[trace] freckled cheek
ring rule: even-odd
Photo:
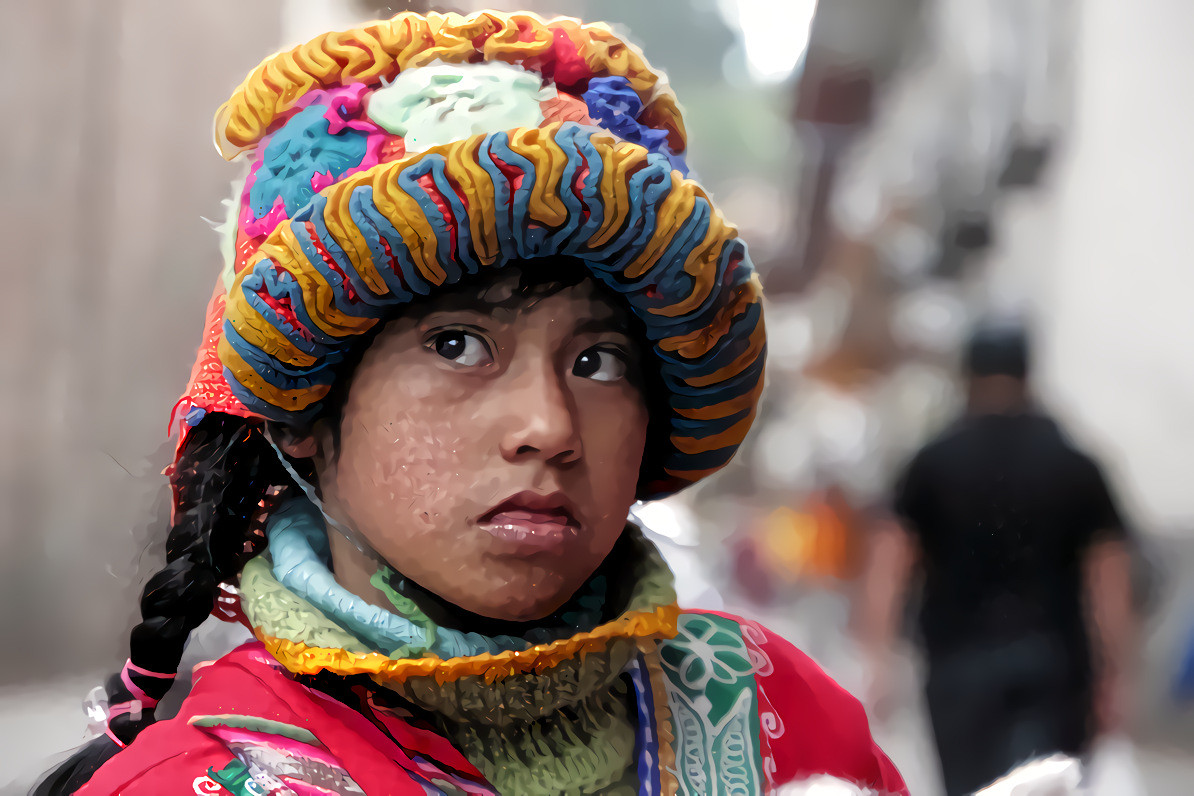
[[[399,417],[384,422],[376,418],[372,433],[361,427],[358,439],[345,441],[345,459],[359,465],[356,473],[341,473],[357,483],[354,505],[370,507],[370,524],[380,530],[393,523],[403,523],[409,531],[417,534],[454,530],[468,519],[464,514],[461,486],[467,480],[466,465],[479,457],[470,454],[468,428],[451,409],[436,411],[437,407],[426,402],[400,413]]]

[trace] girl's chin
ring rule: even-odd
[[[475,607],[461,606],[470,612],[489,619],[507,622],[525,623],[544,619],[552,614],[565,603],[570,595],[566,594],[556,599],[554,595],[550,598],[540,600],[528,601],[525,596],[504,601],[488,599],[476,604]]]
[[[555,584],[550,588],[533,588],[524,583],[512,583],[496,585],[483,593],[461,596],[459,601],[453,601],[456,606],[478,616],[498,621],[524,623],[543,619],[550,616],[568,601],[576,589],[568,589]]]

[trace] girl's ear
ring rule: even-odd
[[[274,427],[272,434],[279,448],[291,458],[302,459],[311,459],[321,450],[314,431],[301,432],[296,430],[278,427]]]

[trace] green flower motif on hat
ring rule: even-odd
[[[472,64],[433,64],[402,72],[388,85],[375,91],[368,100],[368,118],[392,134],[403,136],[407,153],[420,152],[434,146],[497,130],[538,127],[544,120],[539,103],[556,95],[555,89],[545,87],[539,77],[516,66],[500,62]]]

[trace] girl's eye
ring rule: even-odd
[[[586,350],[577,357],[572,370],[573,375],[600,381],[615,381],[626,377],[627,365],[625,357],[618,351],[594,347]]]
[[[457,364],[465,366],[475,366],[488,364],[493,361],[491,352],[485,341],[477,335],[461,330],[446,330],[436,334],[431,340],[429,346],[440,356]]]

